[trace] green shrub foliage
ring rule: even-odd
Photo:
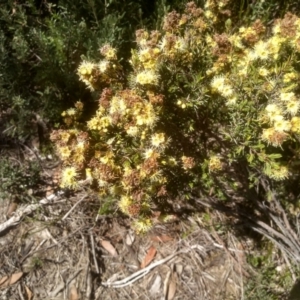
[[[8,129],[5,134],[24,139],[31,134],[31,126],[32,112],[37,113],[52,124],[61,121],[61,112],[72,105],[79,99],[83,99],[87,102],[92,100],[92,95],[86,91],[84,85],[79,83],[75,71],[80,61],[82,56],[92,59],[97,57],[99,50],[99,45],[108,42],[119,49],[120,56],[126,58],[130,56],[130,49],[133,44],[135,30],[142,26],[150,26],[154,22],[153,16],[158,16],[164,5],[157,6],[151,6],[141,0],[135,1],[127,1],[125,6],[123,0],[107,1],[102,0],[74,1],[65,0],[59,1],[14,1],[10,0],[0,6],[0,107],[2,112],[7,112],[5,125]]]
[[[102,196],[116,200],[121,211],[133,218],[133,226],[140,232],[150,229],[153,221],[152,208],[164,205],[179,198],[191,198],[194,192],[222,199],[230,198],[234,202],[234,196],[252,188],[257,188],[262,180],[282,192],[286,188],[284,183],[298,181],[298,155],[300,126],[299,107],[299,84],[300,18],[289,12],[281,19],[277,19],[269,29],[259,18],[247,27],[232,28],[230,17],[230,1],[207,0],[202,10],[190,1],[181,15],[174,11],[166,15],[162,27],[157,31],[136,30],[136,46],[132,51],[129,60],[132,70],[128,73],[120,63],[117,48],[107,44],[102,45],[98,59],[83,59],[76,70],[80,80],[91,91],[99,93],[98,106],[92,117],[85,122],[83,117],[84,103],[80,101],[62,114],[68,129],[54,130],[50,138],[56,143],[58,152],[65,165],[61,182],[61,187],[76,188],[86,172],[87,179],[94,183]]]

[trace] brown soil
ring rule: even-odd
[[[223,299],[239,299],[243,289],[243,281],[247,275],[245,257],[247,250],[246,241],[238,241],[231,233],[219,234],[212,230],[208,230],[199,215],[184,221],[178,219],[168,224],[157,224],[152,231],[144,235],[138,235],[131,230],[127,219],[114,217],[101,217],[97,219],[97,211],[98,199],[88,191],[83,190],[70,197],[64,196],[52,206],[48,206],[24,218],[18,225],[2,234],[0,241],[1,264],[0,271],[0,278],[22,272],[22,277],[14,283],[0,285],[0,299],[48,299],[103,299]],[[156,250],[156,255],[148,263],[148,267],[174,253],[174,257],[158,265],[135,281],[127,280],[123,287],[115,286],[118,281],[125,279],[139,270],[150,248]],[[2,201],[0,211],[0,224],[4,222],[9,202]]]

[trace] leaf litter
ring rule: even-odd
[[[96,217],[100,198],[83,188],[75,194],[61,194],[53,205],[41,206],[4,234],[0,239],[0,276],[3,282],[0,286],[0,299],[16,300],[23,299],[90,299],[178,299],[182,300],[199,299],[215,300],[220,299],[239,299],[242,293],[242,285],[241,278],[245,276],[242,270],[246,267],[244,251],[242,245],[244,240],[226,241],[222,244],[203,226],[192,220],[182,221],[179,217],[166,224],[159,223],[146,235],[136,235],[129,227],[129,219],[107,216]],[[5,216],[9,203],[0,206],[0,216]],[[9,213],[13,216],[18,213],[19,208]],[[7,221],[2,218],[1,223]],[[238,250],[234,245],[239,245]],[[227,249],[223,248],[226,243]]]

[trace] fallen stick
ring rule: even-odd
[[[51,195],[40,200],[38,203],[25,206],[21,207],[15,212],[14,212],[12,217],[10,218],[5,222],[1,224],[0,225],[0,234],[11,227],[15,226],[26,216],[30,214],[39,208],[46,205],[54,204],[56,200],[60,198],[61,196],[65,194],[65,191],[58,191],[57,193],[51,194]],[[88,179],[79,182],[79,186],[82,187],[92,182]],[[69,213],[76,207],[78,203],[71,209]],[[81,201],[86,198],[84,198],[79,201],[80,203]]]
[[[154,268],[158,266],[167,262],[176,256],[180,254],[188,253],[190,251],[197,248],[201,251],[203,251],[203,247],[199,245],[195,245],[188,248],[189,249],[179,251],[172,254],[163,259],[158,261],[151,264],[147,267],[136,272],[124,279],[112,282],[109,282],[109,281],[101,283],[104,286],[112,287],[117,288],[121,288],[131,284],[137,280],[143,277],[147,274]]]
[[[12,217],[11,217],[6,221],[4,223],[0,224],[0,234],[2,233],[11,227],[15,226],[19,223],[20,223],[22,219],[26,216],[30,214],[39,208],[46,205],[53,204],[59,197],[65,193],[64,191],[60,191],[55,194],[51,194],[50,196],[44,198],[38,202],[38,203],[20,207],[17,211],[14,212]]]

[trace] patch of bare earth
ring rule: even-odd
[[[0,244],[1,263],[0,272],[0,299],[6,300],[23,299],[66,299],[70,300],[81,299],[239,299],[243,292],[243,281],[247,275],[245,258],[247,245],[229,233],[220,235],[216,232],[206,230],[200,218],[194,217],[184,221],[178,219],[168,224],[157,224],[152,231],[144,235],[137,235],[129,228],[129,220],[122,218],[96,217],[98,198],[87,190],[83,190],[72,196],[62,196],[50,205],[45,205],[26,216],[17,224],[1,233]],[[1,224],[7,222],[4,217],[9,204],[4,201],[1,205]],[[11,215],[17,214],[21,207]]]
[[[96,216],[101,200],[86,186],[73,194],[60,193],[56,194],[50,189],[57,184],[53,179],[58,170],[42,166],[45,185],[44,191],[38,193],[48,197],[40,200],[33,197],[32,203],[16,204],[5,198],[0,200],[0,300],[56,300],[66,299],[70,300],[119,299],[178,299],[182,300],[201,299],[211,300],[220,299],[239,299],[243,294],[243,283],[249,274],[246,258],[248,251],[247,241],[238,238],[226,229],[226,233],[212,229],[197,215],[183,221],[179,216],[170,223],[157,223],[151,231],[143,235],[138,235],[130,229],[130,220],[121,217],[105,216]],[[34,196],[36,191],[28,191]]]

